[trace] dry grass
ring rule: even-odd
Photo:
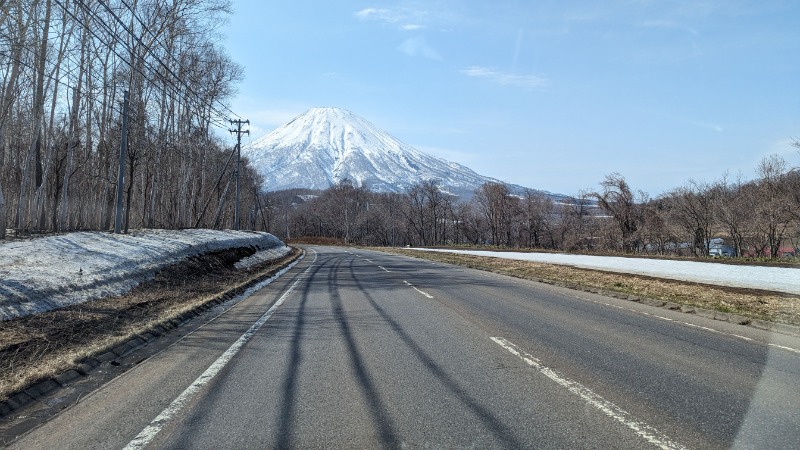
[[[0,400],[5,400],[9,396],[39,381],[76,367],[83,358],[104,352],[183,314],[209,302],[224,292],[240,288],[255,280],[272,274],[299,256],[299,250],[295,249],[283,259],[257,266],[248,271],[238,271],[232,266],[238,260],[253,253],[252,249],[236,249],[193,258],[187,262],[163,270],[150,282],[140,285],[127,295],[92,301],[49,312],[3,322],[0,328]]]
[[[333,246],[341,246],[347,244],[341,239],[328,237],[310,236],[302,236],[295,238],[286,240],[287,245],[290,244],[318,245]]]
[[[500,258],[398,249],[376,249],[382,251],[389,251],[408,256],[463,266],[502,274],[524,279],[558,284],[573,288],[611,292],[736,314],[749,318],[789,324],[800,325],[800,296],[760,290],[725,287],[642,276],[623,274],[558,265],[501,259]]]

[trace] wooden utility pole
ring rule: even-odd
[[[114,233],[118,234],[122,233],[123,192],[124,183],[125,163],[127,148],[127,135],[128,121],[129,99],[129,93],[126,89],[124,93],[123,107],[120,151],[119,162],[119,167],[117,183],[117,197],[116,204],[115,227]]]
[[[241,134],[249,134],[249,130],[242,130],[242,125],[246,124],[249,125],[249,120],[230,120],[231,124],[236,126],[236,128],[228,130],[232,133],[236,133],[237,137],[237,152],[236,181],[236,193],[235,206],[234,225],[234,229],[238,231],[240,228],[240,164],[241,142]]]

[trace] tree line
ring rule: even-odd
[[[0,240],[10,228],[17,234],[78,230],[108,230],[113,228],[125,91],[129,94],[124,186],[124,228],[234,228],[235,152],[214,130],[227,129],[231,112],[226,106],[244,72],[219,46],[217,30],[231,12],[231,0],[0,0]],[[259,192],[262,181],[248,164],[241,165],[241,225],[245,228],[268,231],[282,238],[315,237],[368,245],[484,245],[576,251],[709,255],[719,237],[738,255],[781,256],[784,247],[800,246],[800,173],[779,156],[770,156],[759,163],[755,180],[725,177],[710,183],[691,181],[654,199],[632,188],[621,174],[609,174],[595,190],[587,190],[565,200],[532,190],[514,194],[504,184],[486,183],[469,200],[450,195],[436,179],[418,183],[404,193],[378,193],[345,181],[319,193],[300,190],[271,193]]]
[[[546,249],[564,251],[617,252],[640,254],[709,256],[721,238],[735,256],[779,257],[800,247],[800,172],[778,156],[769,156],[760,162],[755,179],[746,181],[725,176],[711,183],[692,181],[652,199],[644,192],[634,190],[621,174],[608,174],[594,191],[586,190],[573,197],[560,198],[530,189],[521,194],[512,193],[505,184],[484,183],[468,201],[449,194],[435,179],[415,184],[406,193],[377,193],[346,180],[324,191],[294,190],[264,194],[260,209],[251,211],[249,226],[268,231],[284,239],[321,238],[334,242],[381,246],[430,246],[459,245]]]
[[[221,141],[214,129],[228,125],[220,119],[231,114],[225,106],[242,77],[243,69],[229,58],[218,44],[217,30],[231,12],[230,0],[0,0],[0,239],[5,238],[7,227],[21,233],[90,229],[107,230],[113,226],[120,150],[124,91],[129,93],[127,148],[124,181],[124,227],[178,228],[232,226],[233,206],[231,180],[236,164],[231,161],[232,149]],[[242,172],[242,204],[248,207],[256,203],[259,180],[247,166]]]

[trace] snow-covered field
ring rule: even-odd
[[[29,240],[0,243],[0,321],[50,310],[94,299],[124,294],[140,283],[152,277],[158,270],[192,256],[235,247],[251,247],[260,251],[240,262],[237,267],[242,268],[266,259],[273,259],[286,254],[291,250],[271,234],[258,232],[201,230],[141,230],[122,235],[99,232],[80,232]]]
[[[572,266],[576,267],[642,275],[716,285],[760,289],[796,294],[800,294],[800,268],[787,268],[723,264],[718,263],[618,257],[539,253],[528,253],[458,250],[424,249],[416,250],[458,253]]]

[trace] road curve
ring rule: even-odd
[[[800,448],[800,343],[797,339],[614,299],[406,257],[344,248],[312,247],[306,258],[284,277],[111,382],[11,444],[11,448],[441,448]]]

